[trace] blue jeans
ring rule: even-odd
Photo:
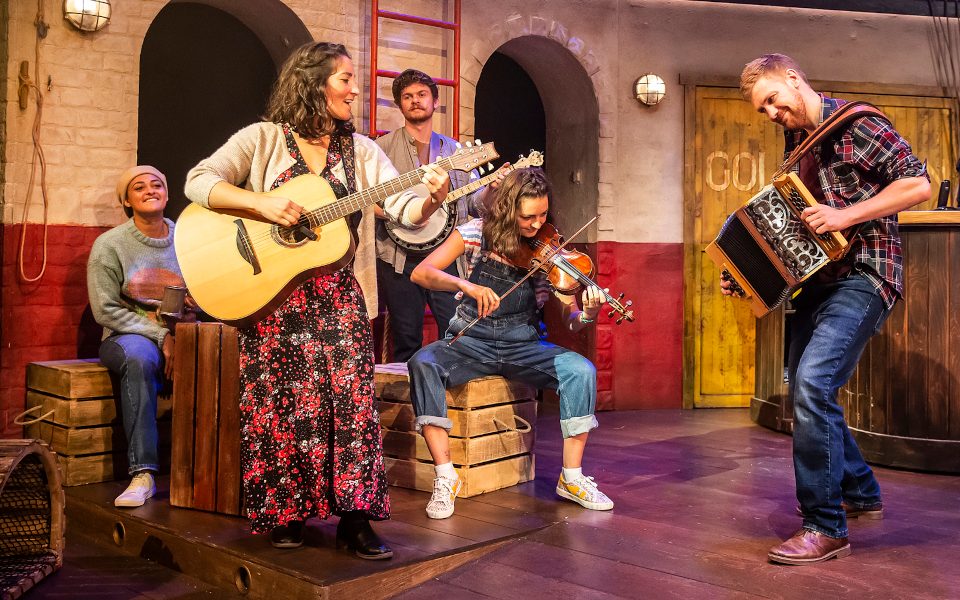
[[[872,471],[865,461],[845,422],[842,408],[837,402],[838,391],[850,378],[868,341],[880,328],[890,311],[873,285],[861,275],[852,273],[845,278],[825,284],[810,286],[794,301],[795,313],[790,320],[791,340],[788,365],[794,415],[793,452],[797,496],[804,514],[803,527],[836,538],[847,537],[846,516],[840,501],[859,507],[881,503],[880,487]]]
[[[115,334],[102,341],[99,353],[101,362],[112,372],[120,377],[120,405],[122,421],[128,444],[128,470],[130,474],[146,470],[159,471],[157,416],[157,397],[164,380],[164,357],[155,342],[143,336],[135,334]]]
[[[594,413],[596,401],[596,369],[588,359],[572,351],[540,340],[537,328],[533,325],[536,303],[533,285],[528,282],[503,299],[497,311],[481,320],[452,346],[447,343],[477,315],[475,300],[468,297],[461,303],[447,330],[446,337],[423,348],[408,361],[416,431],[421,431],[423,425],[435,425],[450,430],[453,424],[447,417],[446,390],[483,376],[497,375],[537,387],[557,390],[560,400],[560,423],[564,438],[588,432],[598,425]],[[491,260],[483,260],[470,276],[472,282],[489,287],[501,296],[524,272]]]
[[[392,265],[377,258],[377,273],[380,289],[390,316],[390,328],[394,362],[407,362],[423,344],[423,330],[425,306],[428,304],[437,324],[438,337],[442,337],[456,309],[458,303],[453,292],[428,290],[412,282],[409,277],[413,270],[421,261],[421,257],[407,256],[403,273],[396,273]],[[458,274],[455,262],[444,271],[453,275]]]

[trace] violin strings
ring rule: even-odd
[[[590,278],[584,274],[574,265],[561,255],[555,254],[551,260],[563,262],[557,262],[553,264],[563,270],[569,275],[575,278],[581,286],[587,287],[591,285],[600,289],[608,303],[613,308],[619,312],[625,310],[622,306],[619,301],[614,298],[606,291]],[[530,242],[538,249],[544,248],[545,244],[539,240],[534,239]],[[570,270],[574,271],[572,274]]]

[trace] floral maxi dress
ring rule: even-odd
[[[241,466],[243,471],[245,508],[254,533],[267,532],[290,521],[360,510],[373,520],[389,518],[389,501],[382,457],[379,417],[374,405],[374,366],[372,334],[361,289],[350,265],[332,274],[313,277],[299,286],[274,313],[252,326],[239,330],[241,387]],[[355,181],[352,147],[334,133],[328,152],[327,165],[321,174],[330,184],[339,199],[349,191],[330,171],[342,160],[349,182]],[[298,175],[310,173],[288,126],[284,126],[287,148],[297,163],[278,177],[273,188]]]

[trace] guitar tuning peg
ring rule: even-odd
[[[624,293],[620,293],[617,297],[617,300],[618,302],[622,300],[624,296]]]
[[[629,307],[633,305],[632,300],[628,300],[625,305],[627,307]]]
[[[475,145],[479,146],[482,145],[482,141],[481,143],[480,139],[475,139],[474,141]]]
[[[608,312],[608,318],[613,318],[613,317],[616,313],[616,311],[614,310],[610,310],[612,311]]]
[[[462,148],[462,146],[460,142],[455,142],[455,146],[458,150]]]
[[[621,324],[624,319],[624,317],[622,316],[616,320],[616,324]]]
[[[471,148],[472,147],[472,143],[470,141],[466,141],[465,144],[467,148]]]

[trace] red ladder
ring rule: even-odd
[[[378,48],[379,22],[380,18],[451,30],[454,32],[453,79],[432,77],[439,86],[451,87],[453,91],[452,110],[452,130],[450,138],[459,139],[460,73],[461,0],[454,0],[454,21],[450,22],[403,14],[379,9],[379,0],[371,0],[371,30],[370,59],[371,72],[370,81],[370,98],[369,127],[373,135],[378,136],[388,131],[377,129],[377,121],[378,77],[396,78],[400,72],[378,69]]]

